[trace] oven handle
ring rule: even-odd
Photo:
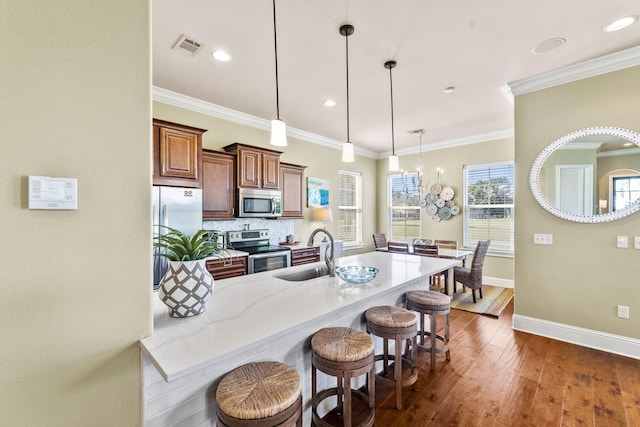
[[[287,258],[290,258],[290,251],[279,251],[277,252],[269,252],[261,254],[257,254],[249,255],[249,259],[260,259],[280,256],[280,254],[287,256]]]

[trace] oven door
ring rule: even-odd
[[[289,267],[290,265],[290,251],[279,251],[253,255],[248,255],[248,272],[249,274]]]

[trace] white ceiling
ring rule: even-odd
[[[388,59],[398,61],[393,73],[395,145],[397,151],[419,146],[419,137],[407,132],[424,127],[423,145],[513,129],[513,108],[500,89],[508,83],[551,70],[635,46],[640,45],[640,22],[615,33],[606,33],[602,29],[615,19],[629,15],[640,15],[640,2],[634,0],[276,0],[280,116],[289,126],[339,141],[346,140],[346,104],[345,37],[339,34],[339,27],[347,22],[356,28],[349,40],[350,105],[351,140],[357,147],[383,154],[391,150],[391,124],[389,72],[383,65]],[[276,111],[272,0],[152,0],[153,85],[265,119],[275,119]],[[203,44],[198,53],[192,58],[171,49],[183,33]],[[566,38],[566,45],[544,54],[533,54],[532,49],[541,42],[556,37]],[[222,48],[231,54],[232,61],[224,63],[214,60],[210,52]],[[329,97],[338,103],[332,109],[322,105]],[[446,94],[443,89],[455,85],[456,91]]]

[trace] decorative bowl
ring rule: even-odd
[[[336,274],[343,280],[349,283],[358,284],[363,284],[368,282],[375,278],[379,271],[376,267],[356,266],[346,266],[342,267],[336,267]]]

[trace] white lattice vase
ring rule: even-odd
[[[161,281],[158,290],[158,295],[163,302],[168,306],[170,316],[175,317],[190,317],[200,314],[204,311],[206,302],[212,294],[214,287],[214,279],[206,268],[204,259],[196,261],[170,261],[167,272]]]

